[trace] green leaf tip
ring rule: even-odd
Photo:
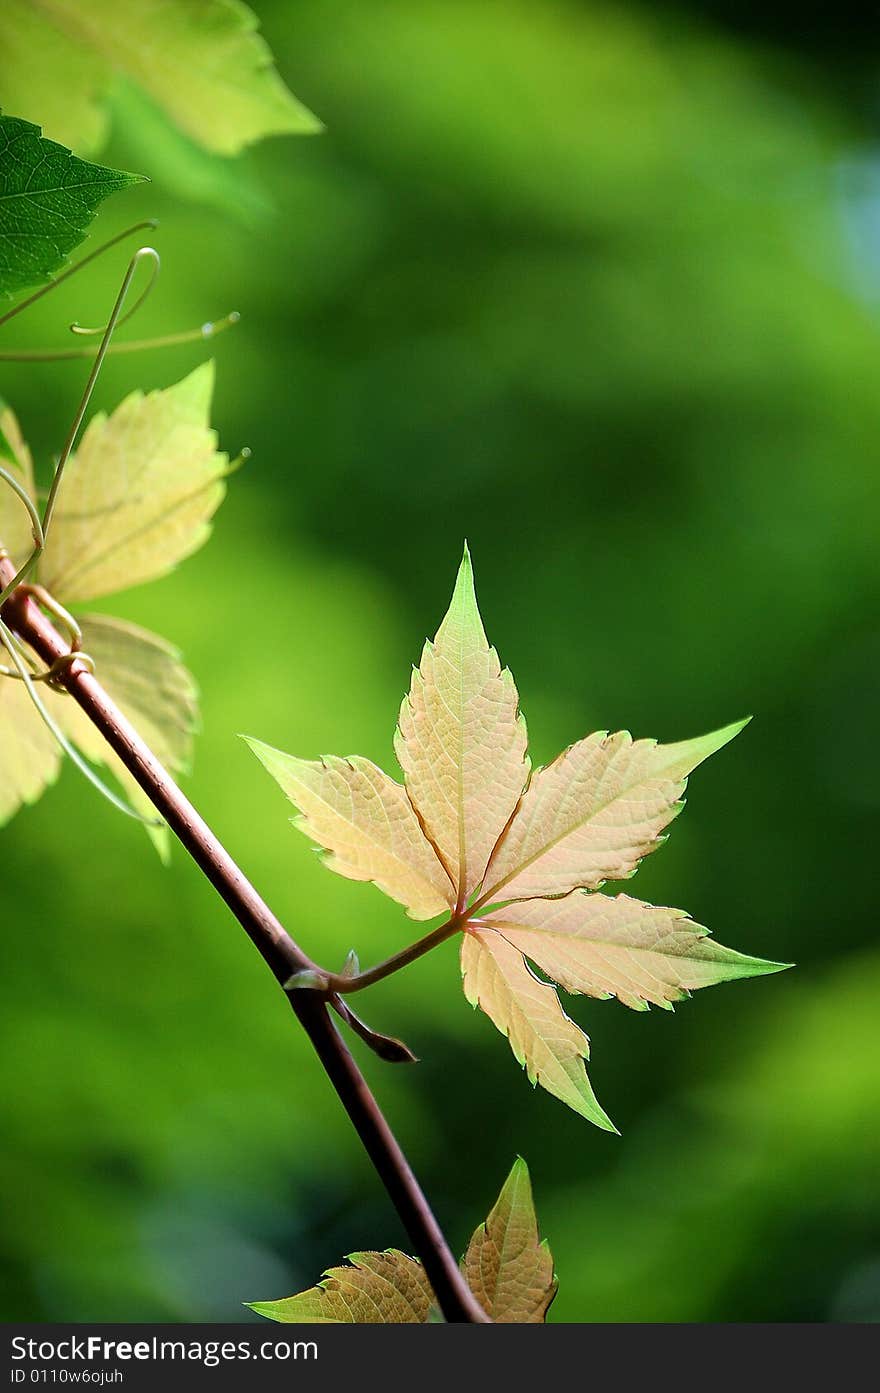
[[[176,384],[173,389],[180,399],[184,400],[207,418],[212,402],[216,381],[216,361],[210,357],[197,366]]]
[[[451,600],[447,612],[434,640],[435,644],[443,642],[444,636],[452,636],[452,630],[457,631],[460,640],[470,634],[471,640],[488,649],[488,643],[476,596],[474,569],[470,550],[465,540]]]
[[[601,1129],[615,1136],[622,1136],[621,1130],[613,1122],[595,1098],[593,1096],[591,1108],[582,1110],[581,1115],[586,1119]]]
[[[702,737],[703,741],[712,746],[710,753],[715,753],[729,743],[749,725],[753,718],[751,714],[746,716]]]
[[[724,949],[723,966],[719,966],[718,982],[731,981],[765,975],[772,975],[793,968],[797,964],[767,960],[740,953],[732,949]],[[722,945],[716,945],[719,950]]]
[[[621,1133],[599,1102],[593,1090],[586,1068],[586,1059],[583,1059],[583,1078],[582,1085],[579,1091],[579,1100],[576,1102],[569,1097],[563,1100],[567,1102],[570,1107],[585,1119],[608,1133],[619,1136]]]
[[[265,763],[264,754],[267,758],[273,754],[278,755],[282,753],[278,750],[267,743],[239,731],[238,736],[251,750],[261,761]]]
[[[98,165],[81,159],[65,146],[43,136],[40,126],[0,112],[0,295],[13,296],[33,286],[47,282],[67,261],[70,254],[83,240],[100,204],[112,193],[145,181],[145,176]]]
[[[753,717],[749,716],[701,736],[688,740],[667,744],[660,746],[664,753],[664,771],[670,778],[685,779],[695,768],[732,741],[749,723]]]
[[[456,598],[462,601],[472,598],[475,605],[475,585],[473,564],[471,554],[466,540],[463,547],[462,558],[459,565],[453,595],[453,604]]]

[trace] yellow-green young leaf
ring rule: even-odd
[[[25,508],[20,500],[4,481],[0,478],[0,543],[18,565],[31,553],[34,544],[31,523]],[[33,501],[36,494],[31,456],[22,436],[17,419],[11,409],[0,402],[0,463],[16,480]]]
[[[161,575],[198,547],[208,534],[210,519],[225,492],[226,457],[216,451],[216,437],[207,424],[214,370],[209,362],[167,391],[129,397],[111,417],[99,416],[90,425],[61,485],[55,520],[40,567],[40,578],[57,598],[68,603]],[[82,620],[83,648],[95,661],[98,678],[159,759],[175,775],[188,770],[198,718],[195,685],[176,650],[155,634],[107,616],[92,616]],[[27,693],[8,677],[0,679],[0,721],[6,733],[0,753],[0,820],[10,817],[21,803],[33,800],[57,772],[60,754]],[[137,811],[153,821],[156,813],[138,785],[73,701],[46,687],[41,696],[58,726],[86,758],[108,767]],[[19,484],[36,500],[31,460],[14,415],[0,409],[0,459]],[[9,487],[0,481],[0,538],[19,562],[32,547],[27,513]],[[164,860],[168,857],[169,829],[153,825],[146,828]]]
[[[747,722],[741,721],[697,739],[666,745],[645,739],[634,741],[628,732],[596,733],[565,750],[549,767],[537,771],[507,832],[491,860],[480,904],[503,900],[558,896],[577,888],[595,889],[606,881],[627,878],[634,872],[640,859],[658,845],[661,832],[680,811],[688,773],[737,735]]]
[[[85,154],[94,154],[104,143],[108,122],[103,98],[113,76],[98,54],[74,43],[50,23],[32,0],[3,0],[0,10],[0,91],[7,109],[39,123],[49,136]]]
[[[517,691],[509,670],[502,670],[496,652],[488,644],[477,605],[470,557],[466,547],[450,607],[433,643],[427,643],[400,712],[395,748],[410,796],[425,829],[448,870],[462,902],[481,883],[492,850],[521,796],[529,768],[525,724],[519,712]]]
[[[781,971],[785,965],[743,955],[716,942],[681,910],[655,907],[625,895],[611,896],[577,891],[561,899],[516,902],[491,912],[484,920],[566,991],[605,998],[614,996],[633,1009],[646,1009],[649,1002],[666,1008],[695,989],[721,982]]]
[[[461,963],[464,993],[471,1005],[480,1007],[509,1041],[514,1056],[525,1069],[531,1084],[539,1084],[582,1116],[605,1130],[616,1130],[594,1096],[584,1065],[589,1056],[589,1038],[564,1014],[554,987],[537,979],[518,950],[510,945],[497,931],[470,928],[463,936]]]
[[[418,1261],[394,1249],[383,1252],[352,1253],[349,1258],[350,1265],[329,1269],[318,1285],[297,1295],[277,1301],[251,1303],[250,1309],[280,1323],[427,1323],[434,1297],[423,1268]]]
[[[198,704],[194,679],[183,664],[179,652],[156,635],[135,625],[106,616],[93,615],[82,618],[83,650],[95,660],[97,678],[159,760],[174,776],[188,771],[192,759],[193,739],[198,723]],[[156,817],[154,808],[137,783],[77,705],[68,698],[50,694],[50,706],[55,719],[79,750],[94,762],[104,764],[120,784],[128,800],[142,815]],[[167,826],[146,828],[163,861],[168,858],[170,836]]]
[[[404,789],[366,758],[327,757],[314,761],[301,760],[248,737],[247,742],[302,815],[292,822],[326,852],[325,865],[349,879],[371,882],[405,907],[411,919],[428,919],[449,908],[455,899],[450,881],[424,836]]]
[[[4,0],[0,10],[0,88],[6,108],[42,121],[50,135],[80,149],[94,150],[105,136],[104,96],[114,77],[123,76],[142,89],[191,140],[220,155],[233,155],[260,138],[275,134],[313,132],[321,125],[291,94],[274,67],[270,50],[259,33],[256,15],[240,0],[97,0]]]
[[[214,378],[213,365],[209,361],[173,387],[149,393],[134,392],[108,417],[102,413],[92,418],[75,455],[71,457],[59,491],[54,521],[40,569],[40,580],[56,598],[68,605],[108,594],[166,574],[203,544],[210,532],[210,520],[225,495],[226,456],[216,451],[217,435],[208,425]]]
[[[539,1240],[528,1166],[518,1157],[488,1218],[474,1233],[460,1267],[471,1290],[486,1313],[497,1323],[543,1323],[557,1290],[552,1256],[547,1245]]]
[[[0,826],[4,825],[22,805],[35,802],[57,776],[61,762],[62,752],[39,714],[22,682],[0,675]],[[11,661],[0,645],[0,663],[11,668]]]

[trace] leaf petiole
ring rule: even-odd
[[[463,928],[464,916],[453,915],[450,919],[405,949],[372,968],[354,975],[336,974],[326,974],[327,991],[335,994],[346,995],[359,991],[394,974],[426,954]]]

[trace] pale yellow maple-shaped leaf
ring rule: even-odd
[[[460,929],[464,936],[461,959],[465,995],[504,1033],[529,1078],[600,1127],[616,1131],[596,1100],[586,1074],[588,1038],[563,1010],[553,984],[540,978],[530,964],[573,992],[619,999],[633,1008],[667,1005],[701,985],[780,970],[781,966],[725,949],[679,911],[594,894],[605,881],[630,876],[679,811],[689,772],[743,729],[744,721],[693,740],[668,745],[600,731],[574,745],[529,781],[525,731],[512,678],[488,643],[477,606],[470,558],[466,547],[450,608],[433,643],[427,644],[401,712],[394,745],[405,777],[404,790],[366,760],[302,761],[253,745],[304,815],[297,824],[330,853],[326,864],[345,876],[373,881],[419,918],[451,908],[450,921],[415,946],[415,956]],[[426,904],[412,890],[413,871],[418,870],[418,893],[431,886]],[[413,960],[409,950],[381,974]]]
[[[561,899],[518,901],[491,912],[485,920],[566,991],[604,998],[615,997],[634,1009],[646,1009],[649,1003],[667,1008],[696,989],[722,982],[780,971],[785,966],[745,955],[718,944],[705,928],[677,909],[653,906],[622,894],[615,897],[576,891]]]
[[[0,402],[0,464],[16,481],[31,500],[35,500],[35,491],[32,458],[22,435],[18,421],[10,408]],[[34,542],[31,523],[26,508],[6,482],[0,479],[0,543],[12,557],[13,561],[20,565],[33,550]]]
[[[391,1248],[384,1252],[362,1252],[349,1255],[349,1265],[329,1269],[315,1287],[291,1297],[275,1301],[252,1303],[250,1309],[280,1323],[427,1323],[435,1298],[422,1265],[415,1259]]]
[[[300,812],[294,824],[327,852],[327,867],[351,879],[372,882],[392,898],[404,905],[411,919],[428,919],[449,908],[455,899],[449,878],[426,840],[404,789],[368,759],[329,757],[314,761],[301,760],[246,736],[247,743]]]
[[[527,737],[513,678],[487,641],[477,605],[470,557],[466,547],[450,606],[433,643],[427,643],[400,712],[394,748],[405,777],[406,788],[427,833],[448,870],[462,904],[481,882],[492,850],[516,806],[528,776]]]
[[[155,634],[125,621],[100,614],[81,618],[82,648],[94,659],[101,684],[163,766],[175,776],[188,771],[192,759],[193,739],[199,721],[196,687],[177,650]],[[156,818],[152,803],[123,764],[72,698],[49,692],[46,699],[52,714],[66,735],[89,760],[104,765],[119,782],[132,806],[145,817]],[[163,861],[168,859],[170,835],[166,825],[146,827]]]
[[[474,1233],[460,1266],[470,1289],[486,1313],[497,1323],[543,1323],[557,1290],[552,1257],[546,1242],[540,1242],[528,1168],[522,1159],[518,1157],[488,1218]]]
[[[541,1086],[581,1115],[605,1130],[617,1131],[597,1101],[587,1078],[585,1063],[589,1056],[589,1040],[582,1030],[564,1014],[554,987],[535,978],[520,952],[495,930],[470,928],[465,932],[460,955],[464,993],[471,1006],[479,1006],[508,1040],[516,1060],[524,1067],[530,1082]]]
[[[233,155],[264,136],[313,132],[321,128],[319,121],[290,93],[274,66],[270,50],[258,30],[257,16],[240,0],[105,0],[5,0],[0,10],[0,89],[7,109],[40,122],[49,135],[81,150],[94,150],[105,134],[104,97],[117,74],[139,86],[194,142],[220,155]]]
[[[661,832],[680,811],[688,774],[700,763],[730,741],[747,723],[740,721],[699,738],[667,745],[646,739],[634,741],[628,732],[597,732],[567,749],[549,766],[535,773],[511,824],[492,857],[479,902],[558,896],[577,888],[595,889],[605,882],[630,877],[642,857],[659,845]]]
[[[207,362],[173,387],[148,393],[132,392],[109,417],[102,413],[93,417],[68,465],[59,490],[53,526],[39,570],[40,580],[65,605],[93,599],[164,575],[203,544],[209,534],[211,518],[224,497],[227,457],[216,450],[217,436],[208,423],[214,376],[213,363]]]

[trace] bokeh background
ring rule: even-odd
[[[666,848],[643,865],[633,892],[686,908],[728,944],[798,966],[786,975],[714,988],[667,1015],[577,999],[570,1010],[593,1038],[593,1085],[623,1136],[601,1134],[524,1080],[501,1036],[463,1001],[453,943],[369,994],[370,1021],[407,1039],[424,1061],[411,1070],[364,1064],[457,1250],[487,1211],[516,1152],[526,1156],[561,1283],[553,1320],[875,1320],[880,1318],[880,944],[877,921],[880,436],[880,84],[876,25],[846,0],[813,16],[800,5],[531,3],[487,0],[257,1],[283,76],[327,125],[319,138],[271,140],[231,163],[189,146],[142,97],[119,86],[108,161],[153,176],[101,213],[99,233],[158,214],[164,277],[138,319],[137,335],[181,329],[238,308],[241,326],[217,342],[216,420],[225,448],[253,447],[254,461],[234,479],[210,546],[171,577],[109,606],[177,641],[201,684],[204,727],[188,792],[309,953],[334,965],[355,945],[364,964],[402,947],[413,928],[375,889],[330,876],[287,822],[287,805],[239,739],[242,730],[303,755],[359,751],[391,767],[391,734],[411,663],[444,612],[465,534],[472,545],[486,627],[518,681],[538,762],[593,728],[624,728],[674,741],[754,712],[749,730],[692,779],[688,807]],[[340,1108],[249,943],[181,851],[164,871],[144,837],[67,769],[55,789],[1,833],[4,961],[0,975],[2,1314],[9,1320],[239,1320],[242,1301],[288,1295],[353,1249],[407,1243]],[[69,364],[0,371],[44,468],[61,443],[85,370]],[[58,343],[69,319],[98,320],[114,294],[124,255],[105,261],[4,331],[4,346]],[[206,356],[200,345],[109,362],[96,401],[110,408],[131,388],[169,385]]]

